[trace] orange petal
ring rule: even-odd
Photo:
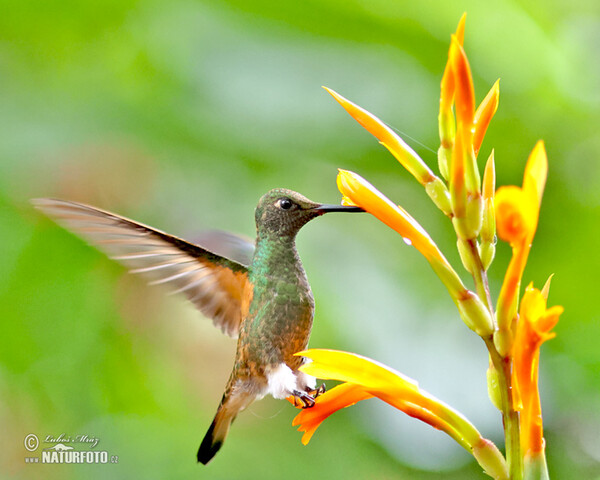
[[[548,309],[546,305],[546,296],[530,284],[526,289],[521,302],[513,351],[513,392],[516,400],[515,404],[521,407],[521,441],[524,454],[538,453],[544,450],[542,416],[538,385],[539,369],[539,353],[542,343],[556,335],[551,331],[563,310],[561,306],[555,306]]]
[[[316,430],[324,420],[337,411],[343,408],[353,405],[359,401],[373,397],[370,393],[366,392],[362,387],[353,384],[345,383],[337,386],[326,392],[315,399],[315,404],[313,407],[304,409],[294,418],[292,425],[295,426],[299,425],[298,431],[304,432],[302,439],[302,444],[307,445]]]
[[[457,124],[462,124],[466,131],[471,131],[473,123],[475,110],[474,89],[470,67],[465,53],[456,36],[452,36],[452,43],[450,51],[450,60],[455,79],[455,101]]]
[[[488,127],[491,120],[497,110],[499,101],[499,80],[497,80],[477,109],[474,116],[474,127],[473,146],[475,154],[477,154],[479,150]]]
[[[440,113],[449,116],[452,114],[451,110],[454,99],[455,87],[455,81],[451,66],[450,55],[449,51],[449,57],[442,78],[441,85],[440,108]],[[464,40],[464,34],[466,18],[466,13],[463,13],[456,30],[455,36],[462,47]]]
[[[379,140],[394,156],[421,184],[425,185],[433,180],[434,174],[414,150],[409,147],[396,133],[377,117],[369,112],[353,103],[329,88],[324,87],[342,107],[362,126]]]

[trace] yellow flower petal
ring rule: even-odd
[[[524,190],[516,186],[503,186],[498,189],[494,200],[497,232],[499,237],[513,245],[523,240],[523,239],[532,237],[536,227],[537,219],[537,206],[531,203],[530,198]]]
[[[341,201],[341,205],[346,206],[357,206],[356,204],[352,202],[353,201],[348,198],[349,197],[343,196]]]
[[[538,210],[541,203],[547,177],[548,169],[548,164],[547,157],[543,141],[539,140],[529,156],[525,169],[523,184],[523,190],[531,193],[531,195],[535,195],[538,205]]]
[[[361,385],[366,389],[381,389],[392,388],[415,392],[419,389],[417,382],[390,368],[380,363],[357,354],[334,350],[324,349],[312,349],[295,354],[313,360],[301,366],[302,371],[317,378],[332,379]]]
[[[515,320],[520,284],[531,246],[537,227],[541,202],[547,176],[548,167],[546,154],[543,142],[539,141],[532,151],[526,164],[522,188],[511,186],[499,188],[495,196],[496,224],[499,237],[510,243],[513,251],[512,258],[504,278],[497,305],[497,317],[498,331],[494,336],[494,343],[502,355],[509,355],[512,343],[512,331],[511,324]]]
[[[340,105],[362,126],[379,140],[410,173],[424,186],[434,180],[434,174],[414,150],[407,145],[396,133],[377,117],[369,112],[353,103],[334,91],[326,87],[322,87],[326,89]]]

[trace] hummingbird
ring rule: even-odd
[[[166,284],[172,287],[173,293],[182,293],[207,317],[226,334],[238,338],[234,365],[215,416],[197,452],[197,461],[205,465],[209,463],[222,446],[236,415],[254,402],[269,394],[278,400],[292,396],[296,405],[305,408],[314,407],[316,396],[324,392],[324,384],[317,388],[315,378],[298,370],[306,359],[293,355],[307,347],[314,317],[314,299],[295,244],[296,235],[307,222],[329,212],[363,212],[361,208],[353,206],[318,204],[293,191],[281,188],[270,191],[261,197],[255,210],[256,240],[254,245],[234,235],[223,232],[210,238],[211,250],[121,216],[81,203],[47,198],[31,200],[34,206],[66,228],[78,234],[135,273],[143,275],[153,284]],[[235,246],[224,250],[224,243]]]

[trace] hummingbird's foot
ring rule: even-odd
[[[304,409],[314,407],[315,403],[314,397],[310,394],[306,392],[302,392],[295,390],[291,393],[293,394],[294,404],[295,407],[300,407]]]
[[[311,397],[316,398],[326,392],[326,386],[323,382],[318,388],[314,389],[307,390],[307,392]]]

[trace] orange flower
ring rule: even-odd
[[[293,421],[293,426],[299,426],[299,430],[305,432],[301,441],[306,445],[323,420],[336,411],[365,399],[375,396],[405,413],[426,423],[448,434],[464,448],[473,454],[485,470],[493,474],[494,478],[506,478],[506,465],[503,457],[493,443],[482,437],[475,427],[461,414],[428,393],[420,389],[415,381],[378,362],[356,354],[332,350],[313,349],[295,354],[309,358],[313,361],[303,365],[299,370],[316,377],[347,382],[337,386],[317,398],[313,407],[302,410]]]
[[[494,200],[497,232],[500,238],[510,243],[513,251],[512,258],[506,273],[498,300],[497,313],[498,330],[494,339],[497,348],[502,355],[508,355],[512,344],[511,324],[516,316],[520,283],[537,226],[541,201],[547,176],[547,158],[543,142],[539,141],[530,154],[525,170],[523,184],[521,188],[515,186],[499,187]]]
[[[513,348],[514,365],[513,370],[513,393],[514,403],[521,412],[520,420],[521,430],[521,443],[523,455],[535,455],[543,452],[544,448],[543,431],[541,408],[538,385],[539,354],[542,343],[554,337],[555,333],[551,331],[558,321],[564,309],[560,306],[547,307],[547,296],[550,279],[542,291],[533,288],[532,283],[528,286],[521,301],[519,318]]]

